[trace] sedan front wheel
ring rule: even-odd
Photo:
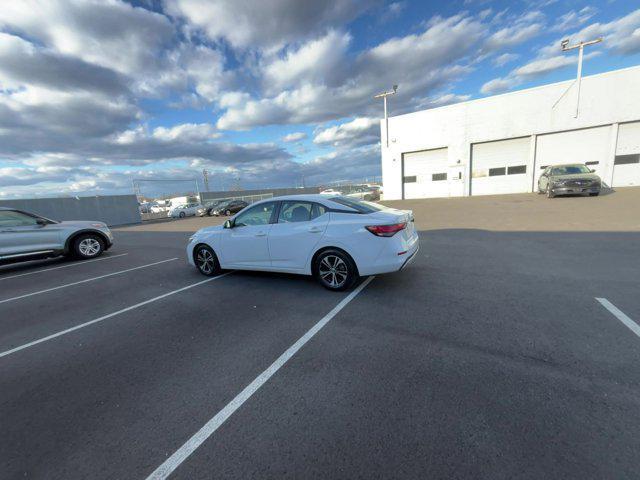
[[[218,274],[220,271],[220,266],[217,257],[211,248],[205,245],[199,245],[194,252],[194,262],[198,270],[205,276],[212,276]]]

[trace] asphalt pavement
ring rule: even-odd
[[[73,263],[57,260],[1,268],[0,275],[0,384],[0,478],[16,478],[146,478],[167,461],[172,462],[172,479],[222,478],[635,478],[640,468],[640,415],[640,337],[595,298],[605,298],[633,321],[640,322],[640,234],[630,225],[628,231],[580,231],[556,229],[521,231],[467,228],[427,228],[427,217],[417,215],[421,232],[421,253],[405,271],[374,278],[356,294],[327,292],[310,278],[275,274],[233,272],[209,282],[185,262],[184,248],[189,232],[130,229],[116,230],[116,245],[98,262]],[[210,434],[194,440],[194,435],[225,409],[249,384],[263,379]],[[259,376],[302,338],[307,339],[267,377]],[[189,455],[173,463],[174,453],[197,442]],[[305,337],[324,318],[322,328]]]

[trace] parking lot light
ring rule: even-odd
[[[383,98],[384,110],[385,125],[386,139],[386,146],[388,149],[389,145],[388,120],[388,116],[387,99],[388,96],[396,94],[398,85],[393,85],[393,89],[391,91],[387,91],[376,95],[372,98]]]
[[[579,107],[581,86],[583,57],[584,47],[602,42],[604,38],[600,37],[590,41],[582,42],[582,41],[574,45],[569,45],[570,41],[569,39],[562,40],[561,44],[561,48],[563,52],[569,51],[578,48],[579,50],[578,64],[577,79],[577,90],[576,109],[575,113],[574,118],[577,118],[579,114]]]

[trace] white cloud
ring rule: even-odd
[[[63,54],[74,56],[87,62],[102,66],[129,75],[151,68],[158,63],[162,49],[173,37],[174,29],[171,23],[165,16],[118,1],[88,0],[70,2],[66,0],[22,0],[4,2],[0,11],[0,26],[23,34],[28,38],[35,39]]]
[[[493,64],[497,67],[501,67],[519,58],[519,54],[509,53],[505,53],[498,56],[493,60]]]
[[[271,0],[249,1],[227,0],[165,0],[164,4],[170,14],[174,16],[185,18],[191,27],[202,30],[213,40],[224,39],[237,48],[265,48],[278,47],[290,42],[314,36],[328,27],[343,24],[347,22],[369,7],[374,2],[369,0],[315,0],[311,1],[289,0]]]
[[[294,132],[286,135],[282,138],[282,141],[288,143],[294,143],[299,142],[307,138],[307,134],[304,132]]]
[[[463,14],[447,18],[435,17],[421,33],[391,39],[351,57],[344,49],[327,50],[327,55],[335,55],[323,64],[340,65],[341,68],[312,70],[311,64],[305,63],[294,69],[295,75],[283,74],[290,87],[270,97],[253,98],[225,111],[217,123],[219,129],[247,129],[258,125],[320,122],[357,115],[370,115],[379,109],[378,102],[372,101],[372,96],[396,83],[400,85],[398,93],[393,99],[392,104],[395,112],[410,108],[430,93],[454,81],[462,75],[470,71],[470,66],[456,65],[456,61],[465,57],[484,33],[483,25]],[[308,51],[318,41],[314,40],[299,48],[295,53]]]
[[[480,90],[481,93],[490,95],[504,92],[509,90],[516,85],[514,81],[507,78],[495,78],[483,84]]]
[[[313,143],[320,145],[330,145],[336,147],[363,145],[377,143],[379,140],[380,129],[379,124],[379,119],[366,117],[359,117],[351,121],[326,128],[318,130],[314,136]]]
[[[553,31],[558,31],[563,32],[581,26],[597,14],[598,11],[595,7],[587,6],[578,11],[573,10],[561,16],[556,23],[551,29]]]
[[[288,50],[283,58],[278,58],[264,66],[263,71],[265,87],[266,92],[276,92],[300,83],[302,81],[311,81],[319,77],[326,80],[345,67],[342,62],[352,37],[348,34],[330,30],[325,36],[302,45],[296,50]]]
[[[421,104],[421,108],[431,108],[443,106],[466,101],[470,99],[472,95],[464,95],[451,93],[447,93],[433,98],[427,98],[426,101]]]
[[[493,51],[513,47],[539,35],[543,30],[544,14],[537,10],[532,10],[514,18],[509,18],[512,25],[500,29],[491,35],[486,41],[484,45],[484,50]]]

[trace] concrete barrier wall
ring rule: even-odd
[[[141,222],[136,195],[118,195],[116,196],[74,197],[66,198],[49,198],[6,200],[0,200],[0,207],[10,207],[34,213],[55,220],[89,220],[100,221],[112,226],[137,223]]]
[[[303,188],[290,188],[268,189],[247,190],[235,191],[203,192],[201,192],[201,198],[203,202],[220,198],[228,198],[246,196],[267,194],[272,193],[274,197],[286,195],[307,194],[316,194],[320,192],[320,187],[307,187]]]

